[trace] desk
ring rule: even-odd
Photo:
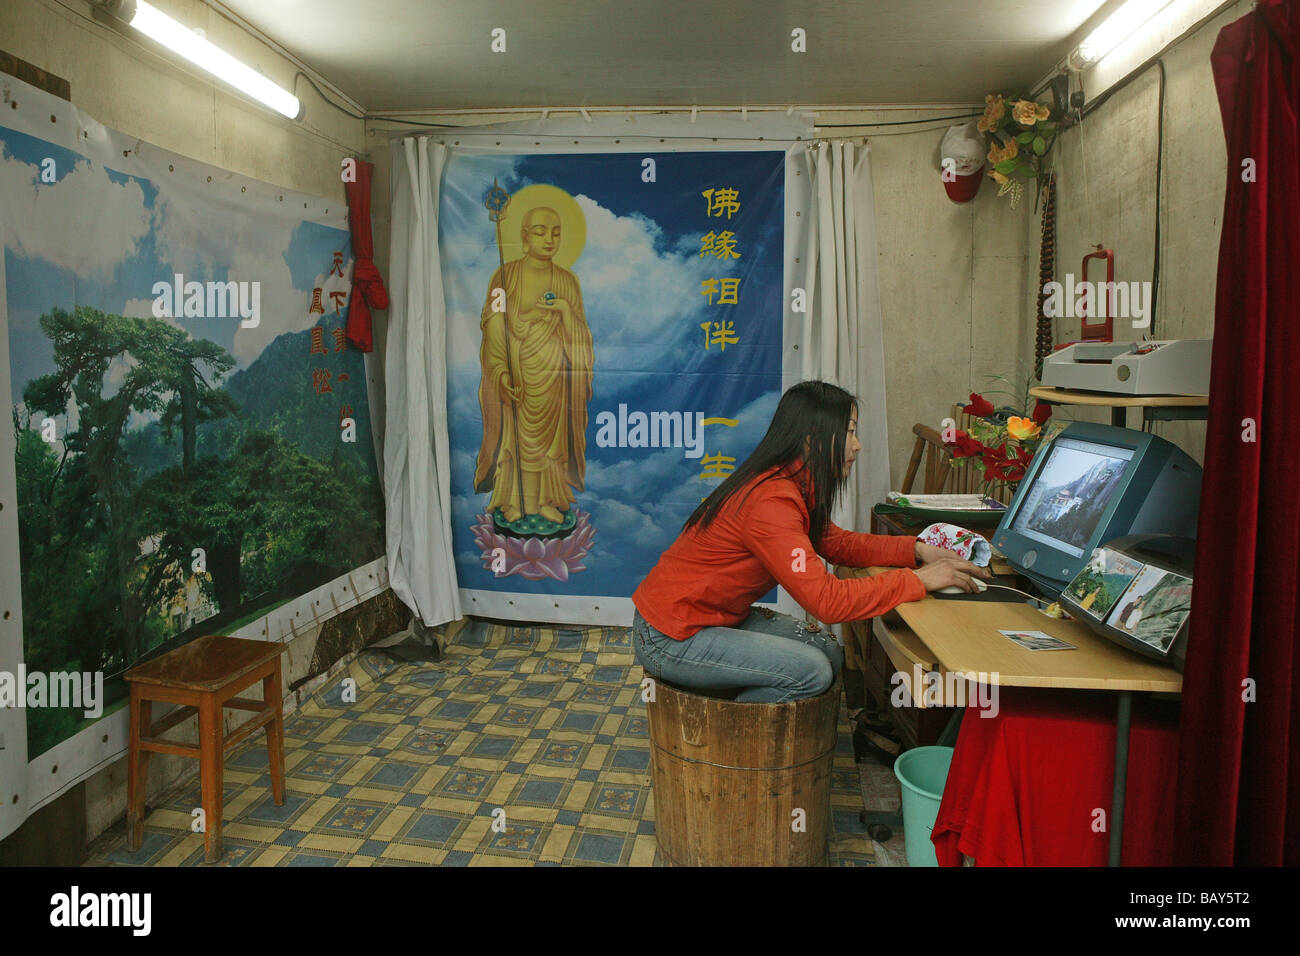
[[[1110,865],[1118,865],[1120,860],[1132,695],[1135,691],[1181,693],[1182,677],[1171,667],[1138,657],[1099,637],[1078,621],[1051,619],[1026,604],[940,600],[929,596],[920,601],[906,603],[873,621],[872,628],[895,667],[909,681],[917,665],[923,674],[938,671],[944,691],[951,689],[945,675],[996,675],[996,684],[1006,686],[1114,691],[1118,693],[1115,770],[1110,821]],[[1027,651],[998,632],[1003,629],[1039,630],[1076,646],[1075,651]],[[875,567],[866,569],[838,569],[840,577],[855,577],[882,573],[892,568]],[[945,698],[943,703],[949,707],[966,701]],[[926,695],[912,692],[914,701],[924,701]]]
[[[880,640],[873,635],[869,621],[850,623],[844,627],[845,667],[845,688],[851,708],[867,702],[854,696],[863,693],[875,701],[876,708],[888,708],[891,695],[890,677],[894,669]],[[892,709],[894,727],[903,746],[907,748],[943,742],[942,736],[949,715],[935,708],[901,707]],[[882,513],[872,509],[871,533],[916,537],[932,522],[919,522],[905,514]],[[1029,588],[1029,583],[994,549],[990,569],[1003,583],[1023,590]],[[971,529],[986,538],[994,532],[995,527]],[[878,821],[885,825],[892,825],[884,818]]]

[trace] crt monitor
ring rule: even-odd
[[[1007,559],[1045,593],[1057,598],[1101,543],[1129,534],[1173,534],[1195,539],[1202,471],[1195,461],[1170,442],[1146,432],[1095,423],[1073,422],[1036,455],[991,540]]]

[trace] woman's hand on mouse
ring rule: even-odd
[[[929,562],[913,571],[922,581],[929,593],[946,587],[955,586],[967,592],[974,592],[978,589],[973,580],[973,576],[984,578],[992,577],[990,571],[949,553],[950,557]]]

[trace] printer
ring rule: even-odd
[[[1043,362],[1041,384],[1046,386],[1134,396],[1173,395],[1205,396],[1209,394],[1212,338],[1137,342],[1080,342],[1069,345],[1045,358]]]

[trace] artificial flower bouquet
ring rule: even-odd
[[[968,430],[954,429],[955,434],[944,432],[945,444],[950,449],[953,467],[982,467],[984,484],[991,486],[1002,483],[1014,490],[1025,475],[1036,452],[1067,426],[1064,422],[1049,422],[1052,415],[1051,405],[1035,400],[1032,411],[1026,414],[1029,404],[1028,390],[1032,382],[1027,382],[1019,408],[1007,406],[995,409],[992,403],[979,393],[970,393],[970,403],[961,410],[976,418]],[[1009,381],[1001,376],[993,376],[995,380]],[[1000,393],[986,389],[991,395]]]
[[[999,196],[1011,192],[1013,209],[1020,200],[1024,181],[1038,177],[1057,134],[1059,125],[1048,106],[1025,98],[1014,99],[999,93],[987,94],[984,113],[977,128],[989,136],[988,164],[991,168],[989,174],[999,185]]]

